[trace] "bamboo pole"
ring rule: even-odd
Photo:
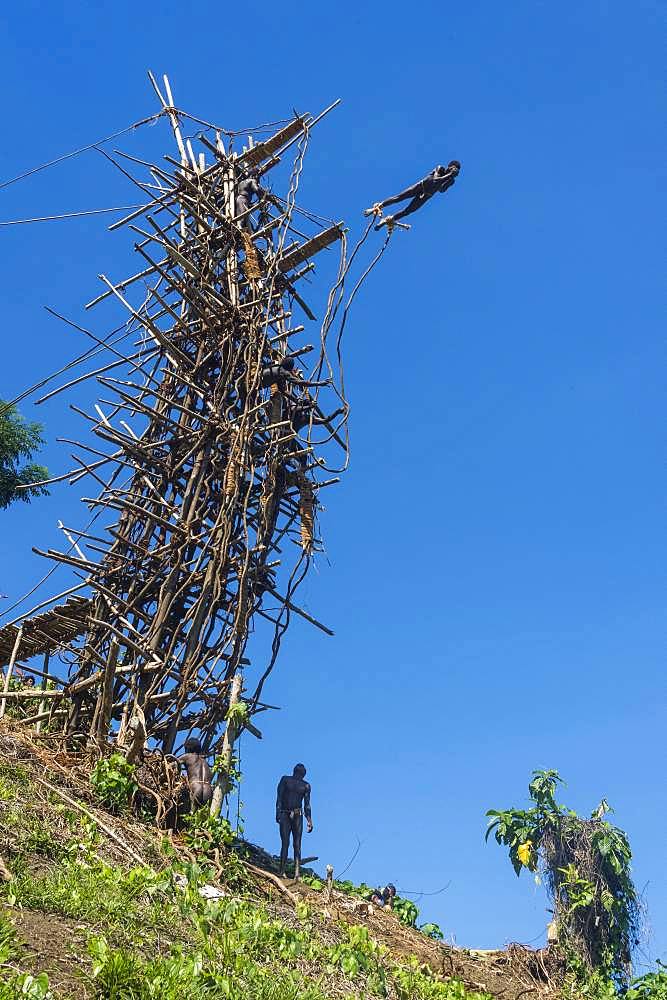
[[[18,629],[10,660],[5,673],[3,692],[3,697],[0,703],[0,719],[4,716],[6,708],[6,701],[9,696],[9,688],[14,667],[23,635],[23,624]]]
[[[239,727],[230,713],[240,701],[243,683],[243,677],[240,671],[237,671],[234,676],[229,696],[227,712],[227,722],[223,738],[220,756],[220,770],[218,776],[218,780],[214,789],[210,809],[211,816],[217,817],[220,813],[225,799],[232,787],[231,774],[234,744],[239,734]]]
[[[42,690],[45,691],[48,689],[49,675],[48,670],[50,655],[49,651],[46,651],[43,662],[44,672],[42,680]],[[45,711],[45,700],[42,699],[39,706],[38,715],[42,716]],[[42,718],[38,718],[36,722],[36,731],[37,733],[41,732],[42,722]]]

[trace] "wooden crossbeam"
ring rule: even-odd
[[[245,168],[253,168],[274,155],[281,147],[299,134],[310,123],[312,116],[308,115],[296,118],[270,138],[254,146],[239,156],[238,160]]]
[[[278,269],[284,273],[294,268],[341,238],[343,234],[343,223],[340,222],[323,231],[311,239],[293,249],[278,262]]]

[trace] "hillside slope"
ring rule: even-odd
[[[221,852],[205,841],[157,831],[150,818],[112,816],[93,799],[85,756],[64,752],[47,737],[36,743],[9,720],[2,720],[0,738],[0,1000],[27,997],[60,1000],[171,1000],[221,997],[231,1000],[356,1000],[376,996],[399,1000],[513,1000],[555,997],[560,968],[553,953],[512,946],[505,952],[474,952],[448,946],[400,923],[394,913],[373,909],[349,894],[277,879],[270,856],[248,844]]]

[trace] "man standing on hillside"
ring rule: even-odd
[[[300,878],[301,844],[303,828],[303,816],[305,815],[309,834],[313,829],[310,802],[311,786],[304,780],[307,768],[302,764],[298,764],[294,767],[292,776],[282,776],[277,789],[276,812],[276,821],[279,825],[281,841],[280,868],[280,875],[284,877],[289,849],[290,835],[293,843],[295,870],[295,879]]]

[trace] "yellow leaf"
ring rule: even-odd
[[[532,841],[527,841],[519,846],[517,850],[517,855],[519,859],[524,866],[528,866],[530,862],[532,854]]]

